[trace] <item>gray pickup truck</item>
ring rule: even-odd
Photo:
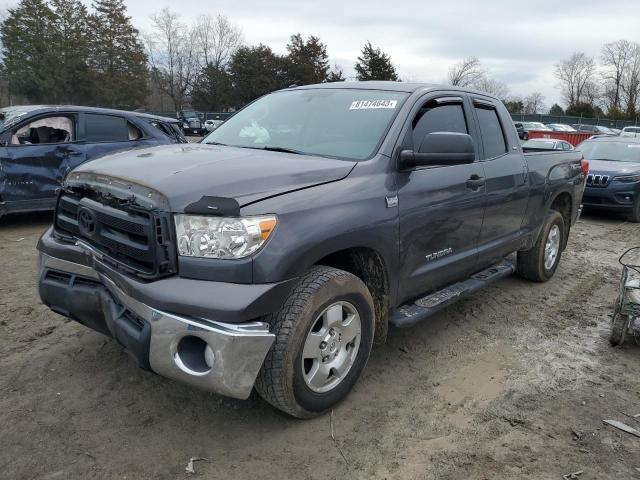
[[[524,153],[509,114],[497,98],[470,90],[420,84],[381,82],[352,82],[295,87],[264,96],[234,115],[199,144],[158,147],[115,154],[82,165],[68,174],[58,198],[54,224],[39,240],[39,291],[43,302],[56,312],[116,339],[143,368],[196,387],[238,398],[247,398],[253,389],[274,406],[298,418],[321,414],[346,396],[361,375],[374,342],[385,342],[389,323],[401,328],[413,325],[459,299],[515,271],[528,280],[541,282],[552,278],[578,214],[589,165],[578,151]]]

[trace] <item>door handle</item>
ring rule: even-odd
[[[469,188],[473,190],[476,190],[485,185],[485,179],[476,174],[474,174],[467,180],[466,184],[467,188]]]

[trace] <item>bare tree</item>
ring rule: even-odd
[[[545,97],[542,93],[538,92],[534,92],[526,96],[524,100],[524,110],[526,114],[533,114],[542,113],[545,109],[545,102],[544,104]]]
[[[180,21],[179,15],[165,8],[151,17],[153,29],[152,33],[146,36],[146,40],[149,59],[151,66],[151,75],[158,88],[172,99],[176,110],[180,110],[183,106],[193,84],[198,65],[198,58],[194,31]]]
[[[608,102],[609,109],[614,108],[620,111],[621,107],[621,102],[623,78],[633,59],[634,50],[637,48],[637,44],[624,40],[619,40],[604,45],[602,49],[601,60],[605,69],[602,74],[605,86],[605,91]]]
[[[241,28],[231,23],[227,17],[220,15],[214,17],[210,15],[206,15],[199,18],[194,29],[194,33],[199,52],[201,67],[205,67],[211,65],[217,69],[220,69],[225,67],[233,54],[243,43],[243,37]]]
[[[631,57],[628,65],[623,75],[621,83],[622,98],[627,116],[631,118],[636,118],[640,105],[640,44],[634,44],[632,48]]]
[[[476,89],[494,96],[504,101],[508,98],[510,92],[508,87],[505,83],[495,79],[486,76],[482,76],[470,85],[470,86]]]
[[[467,87],[472,85],[479,81],[484,75],[484,71],[481,66],[480,62],[477,57],[471,56],[451,66],[448,73],[448,83],[453,86]]]
[[[593,79],[595,72],[595,62],[593,58],[587,56],[581,52],[574,52],[569,59],[562,60],[560,63],[555,65],[555,76],[559,80],[561,89],[566,102],[571,106],[587,101],[585,95],[588,91],[589,85],[593,83]]]

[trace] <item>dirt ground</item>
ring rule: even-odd
[[[137,368],[115,342],[53,313],[39,303],[35,287],[36,241],[51,218],[47,215],[1,219],[0,228],[0,478],[12,479],[186,479],[185,466],[191,457],[206,458],[193,464],[197,474],[190,477],[211,479],[250,478],[336,479],[341,478],[436,479],[562,479],[563,474],[584,471],[577,479],[640,479],[640,439],[603,424],[603,419],[616,419],[640,429],[640,421],[629,417],[640,413],[640,347],[631,342],[621,348],[611,348],[606,337],[620,273],[617,256],[629,246],[640,244],[640,226],[606,215],[585,215],[572,232],[570,243],[555,277],[547,284],[532,284],[515,277],[505,279],[410,330],[391,330],[387,345],[375,348],[363,377],[349,397],[329,415],[309,421],[289,419],[253,396],[249,401],[234,401],[192,389]]]

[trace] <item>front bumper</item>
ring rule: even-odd
[[[202,389],[237,398],[244,399],[249,396],[265,357],[275,339],[267,323],[255,321],[240,323],[227,323],[195,317],[181,316],[155,308],[136,299],[126,293],[104,273],[90,266],[55,257],[41,251],[39,258],[39,291],[42,301],[53,310],[116,339],[137,361],[139,365],[161,375]]]
[[[583,196],[583,206],[591,208],[618,210],[623,211],[628,210],[632,210],[640,189],[640,186],[633,184],[611,184],[606,187],[586,187]]]

